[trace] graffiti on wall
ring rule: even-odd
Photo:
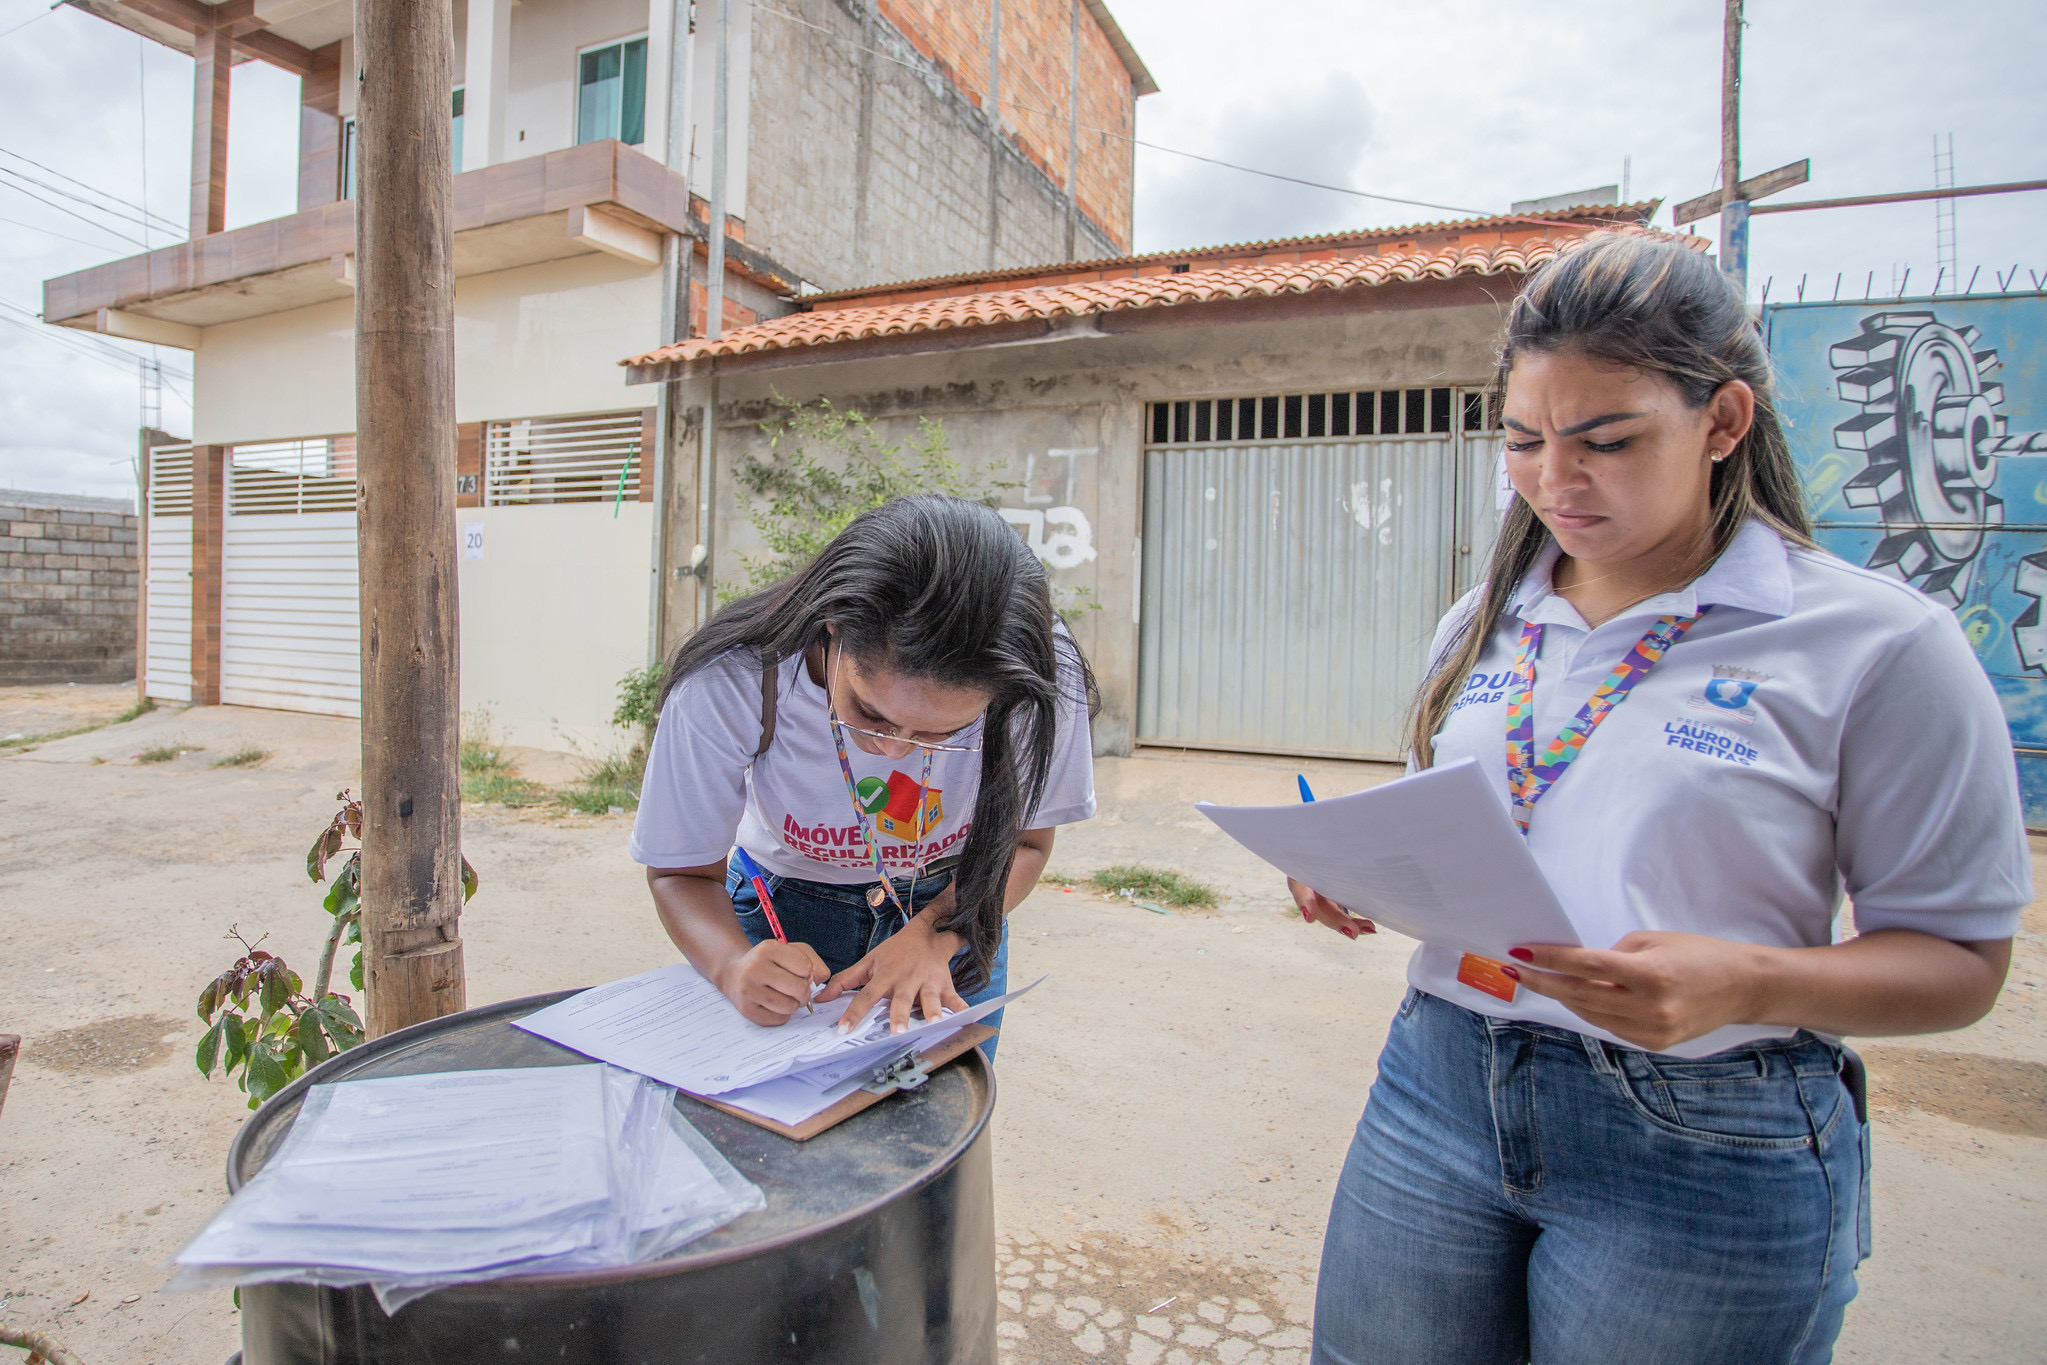
[[[1099,455],[1099,447],[1049,447],[1041,458],[1036,451],[1026,453],[1022,492],[1023,508],[1001,507],[1001,515],[1022,534],[1034,553],[1051,569],[1068,569],[1096,559],[1092,524],[1076,503],[1074,467],[1078,458]]]
[[[2047,823],[2047,754],[2032,760],[2026,751],[2047,747],[2047,426],[2047,296],[2031,295],[1871,303],[1776,304],[1765,310],[1765,332],[1779,379],[1779,401],[1821,545],[1837,555],[1909,583],[1954,611],[2005,706],[2028,793],[2029,823]]]

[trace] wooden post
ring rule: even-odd
[[[192,449],[192,507],[190,672],[192,677],[191,700],[194,705],[220,705],[224,575],[223,565],[228,451],[223,445],[194,445]]]
[[[372,1037],[463,1009],[465,989],[461,939],[458,670],[452,237],[452,27],[449,0],[356,0],[355,65],[361,76],[358,112],[356,363],[361,585],[363,832],[362,900],[369,1032]]]
[[[189,232],[192,239],[224,231],[230,80],[234,51],[230,28],[210,25],[194,33],[195,74]]]
[[[1740,197],[1739,144],[1739,91],[1742,27],[1742,0],[1725,0],[1722,99],[1722,155],[1721,268],[1745,290],[1747,275],[1749,203]]]

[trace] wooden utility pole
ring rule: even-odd
[[[360,155],[356,201],[357,279],[355,318],[361,587],[363,832],[362,903],[369,1034],[375,1036],[463,1009],[465,990],[459,916],[461,907],[457,601],[452,236],[452,27],[449,0],[355,0],[355,62],[360,75],[357,121]]]
[[[1739,165],[1739,96],[1743,0],[1726,0],[1723,45],[1721,156],[1721,267],[1745,292],[1747,279],[1749,202],[1741,196]]]

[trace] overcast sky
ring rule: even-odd
[[[1717,0],[1380,3],[1372,0],[1110,0],[1163,91],[1138,102],[1142,141],[1326,183],[1473,211],[1504,212],[1512,201],[1620,182],[1629,160],[1632,197],[1684,200],[1717,184],[1721,10]],[[146,234],[131,206],[145,202],[171,226],[185,222],[192,62],[68,7],[46,14],[47,0],[0,0],[0,171],[0,343],[0,486],[127,495],[140,406],[135,357],[149,349],[46,328],[35,321],[42,279],[134,253]],[[1813,183],[1780,198],[1834,197],[1932,186],[1934,137],[1953,133],[1957,184],[2047,178],[2047,107],[2038,96],[2037,53],[2047,49],[2047,6],[2012,1],[1933,7],[1920,0],[1750,0],[1744,71],[1743,174],[1811,156]],[[1139,251],[1288,236],[1458,216],[1263,179],[1140,147],[1136,212]],[[1933,204],[1758,217],[1752,229],[1752,295],[1831,294],[1859,298],[1872,275],[1880,293],[1910,267],[1913,294],[1936,276]],[[229,156],[229,227],[287,214],[294,208],[297,79],[255,62],[235,68]],[[1991,289],[1995,272],[2047,270],[2037,230],[2047,194],[1958,201],[1959,275]],[[119,198],[130,221],[87,212],[92,226],[30,196],[85,211],[22,175],[78,192],[30,160]],[[164,425],[189,432],[190,355],[165,349]],[[151,225],[151,246],[176,239],[172,227]]]

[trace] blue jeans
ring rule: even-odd
[[[834,974],[847,969],[903,927],[903,918],[887,900],[878,910],[865,900],[868,887],[831,884],[764,874],[777,915],[789,940],[811,945]],[[752,884],[734,868],[728,871],[727,889],[737,910],[740,926],[754,944],[774,937]],[[1006,994],[1008,934],[1006,921],[985,985],[962,996],[970,1006]],[[924,908],[952,882],[952,872],[946,871],[917,878],[913,898],[908,878],[894,881],[898,894],[910,899],[913,912]],[[1000,1036],[980,1044],[983,1054],[992,1062]],[[964,967],[968,952],[963,947],[951,963],[956,977]],[[981,1022],[999,1029],[1004,1010],[997,1010]]]
[[[1550,1365],[1730,1365],[1811,1365],[1829,1360],[1867,1243],[1864,1131],[1841,1075],[1841,1048],[1805,1033],[1689,1061],[1623,1049],[1556,1027],[1496,1020],[1411,989],[1394,1022],[1332,1204],[1317,1292],[1313,1359],[1316,1365]]]

